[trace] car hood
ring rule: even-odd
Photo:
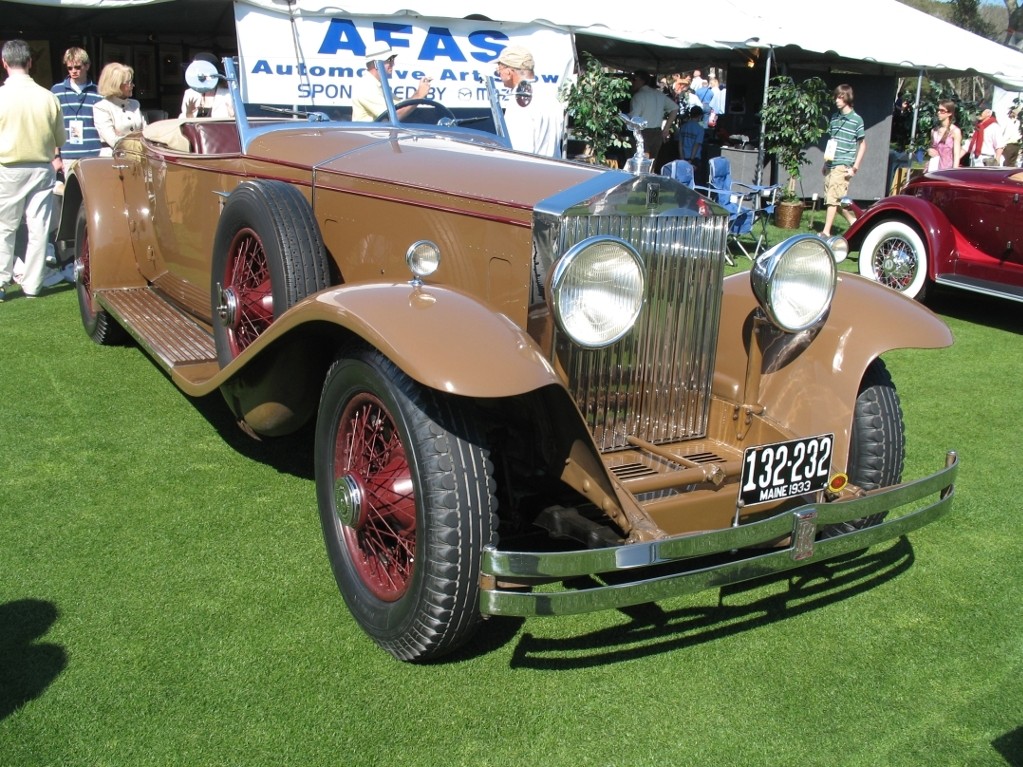
[[[399,196],[401,189],[414,189],[530,209],[539,201],[593,177],[608,169],[602,167],[549,159],[510,150],[481,134],[468,133],[448,135],[437,132],[398,129],[383,126],[362,128],[306,128],[271,132],[254,137],[246,154],[313,169],[315,186],[348,187],[364,183],[387,184]]]

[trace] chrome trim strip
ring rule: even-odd
[[[950,452],[947,466],[934,474],[915,481],[879,490],[849,501],[809,504],[749,525],[702,534],[594,550],[549,553],[503,552],[487,546],[484,550],[481,570],[485,583],[501,580],[560,579],[626,570],[767,545],[790,536],[800,515],[805,521],[807,512],[816,512],[818,527],[849,521],[887,511],[938,494],[938,498],[927,505],[865,529],[815,542],[812,556],[796,560],[792,544],[718,565],[583,590],[534,593],[500,590],[495,584],[483,588],[479,604],[482,614],[521,616],[574,614],[641,604],[780,572],[858,550],[892,538],[900,537],[947,514],[955,494],[954,485],[959,459]]]

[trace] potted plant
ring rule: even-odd
[[[826,134],[831,106],[831,91],[821,78],[813,77],[798,83],[788,76],[775,76],[768,88],[762,115],[765,149],[775,156],[788,175],[788,181],[776,210],[776,224],[782,228],[798,228],[804,204],[796,191],[801,179],[802,166],[807,165],[806,148],[815,144]]]
[[[608,150],[613,147],[628,147],[629,143],[622,133],[623,126],[619,118],[622,102],[628,100],[631,92],[628,80],[610,73],[591,55],[583,52],[583,65],[576,79],[562,95],[571,121],[571,133],[574,138],[587,143],[589,157],[596,163],[605,163]]]

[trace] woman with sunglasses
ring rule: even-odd
[[[954,102],[950,100],[941,100],[936,111],[937,124],[932,131],[932,143],[927,153],[930,158],[928,165],[928,170],[945,170],[957,167],[963,151],[962,146],[962,133],[959,127],[954,124],[955,106]]]

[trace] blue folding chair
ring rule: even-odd
[[[692,163],[686,160],[675,160],[665,164],[661,169],[660,175],[671,178],[687,186],[692,189],[695,189],[695,172]]]
[[[757,186],[738,183],[733,184],[731,177],[730,163],[727,157],[715,157],[708,162],[709,180],[707,187],[697,187],[729,212],[728,243],[736,245],[743,255],[752,261],[768,243],[767,236],[767,222],[774,208],[774,200],[777,186]],[[752,256],[740,238],[747,235],[757,236]],[[754,226],[759,223],[761,228],[760,235],[753,235]],[[735,263],[728,257],[729,264]]]

